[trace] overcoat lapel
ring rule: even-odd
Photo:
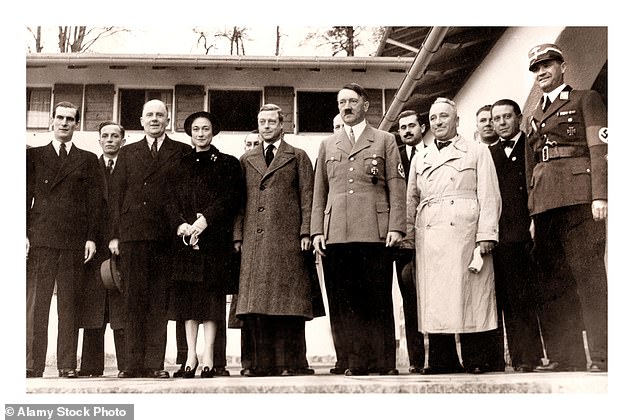
[[[466,149],[464,145],[464,139],[459,135],[451,144],[445,147],[446,153],[440,153],[434,144],[433,148],[435,149],[436,155],[436,159],[430,160],[431,166],[430,173],[436,169],[449,161],[462,158],[466,154]]]
[[[278,150],[266,171],[264,175],[263,179],[266,178],[279,169],[295,158],[294,153],[290,146],[282,139]]]
[[[266,162],[264,158],[264,142],[262,142],[254,149],[254,152],[247,156],[246,160],[250,165],[254,167],[261,176],[264,176],[268,168],[267,167]]]

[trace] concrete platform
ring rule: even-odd
[[[582,372],[558,373],[517,373],[508,371],[503,373],[435,375],[411,375],[402,369],[399,376],[367,376],[347,377],[328,373],[331,366],[313,366],[317,372],[314,376],[246,378],[239,375],[239,367],[229,367],[231,376],[202,379],[198,377],[191,379],[172,378],[160,380],[152,379],[118,379],[116,370],[107,368],[104,377],[94,378],[60,379],[55,369],[47,368],[43,378],[26,379],[26,393],[31,394],[114,394],[122,393],[137,394],[258,394],[265,393],[288,394],[358,394],[369,393],[392,394],[410,393],[419,394],[583,394],[606,394],[608,390],[608,375]],[[171,374],[177,366],[165,366]]]

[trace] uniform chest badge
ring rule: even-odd
[[[566,131],[569,137],[570,136],[575,136],[577,132],[576,128],[573,126],[569,126]]]
[[[399,163],[397,168],[399,175],[403,178],[405,178],[405,173],[404,168],[402,164],[403,163]]]

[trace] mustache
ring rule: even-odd
[[[345,109],[344,111],[344,115],[348,115],[353,113],[351,109]]]

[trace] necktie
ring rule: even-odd
[[[155,138],[153,143],[152,144],[151,149],[151,153],[153,158],[156,158],[158,153],[157,143],[157,139]]]
[[[415,154],[417,150],[416,151],[416,146],[413,146],[411,150],[410,158],[410,162],[412,161]]]
[[[547,95],[543,105],[543,111],[546,111],[551,104],[550,98]]]
[[[67,157],[67,152],[65,143],[61,143],[60,145],[59,156],[63,162]]]
[[[436,145],[439,151],[443,149],[443,148],[447,146],[452,142],[450,141],[440,141],[436,140]]]
[[[272,144],[270,144],[266,149],[265,156],[265,160],[268,167],[272,161],[274,157],[273,151],[275,146]]]
[[[114,163],[113,159],[108,159],[107,166],[107,170],[109,174],[113,174],[112,173],[114,169]]]
[[[356,140],[355,141],[355,137],[354,132],[352,128],[350,128],[350,132],[349,137],[351,144],[354,145]]]

